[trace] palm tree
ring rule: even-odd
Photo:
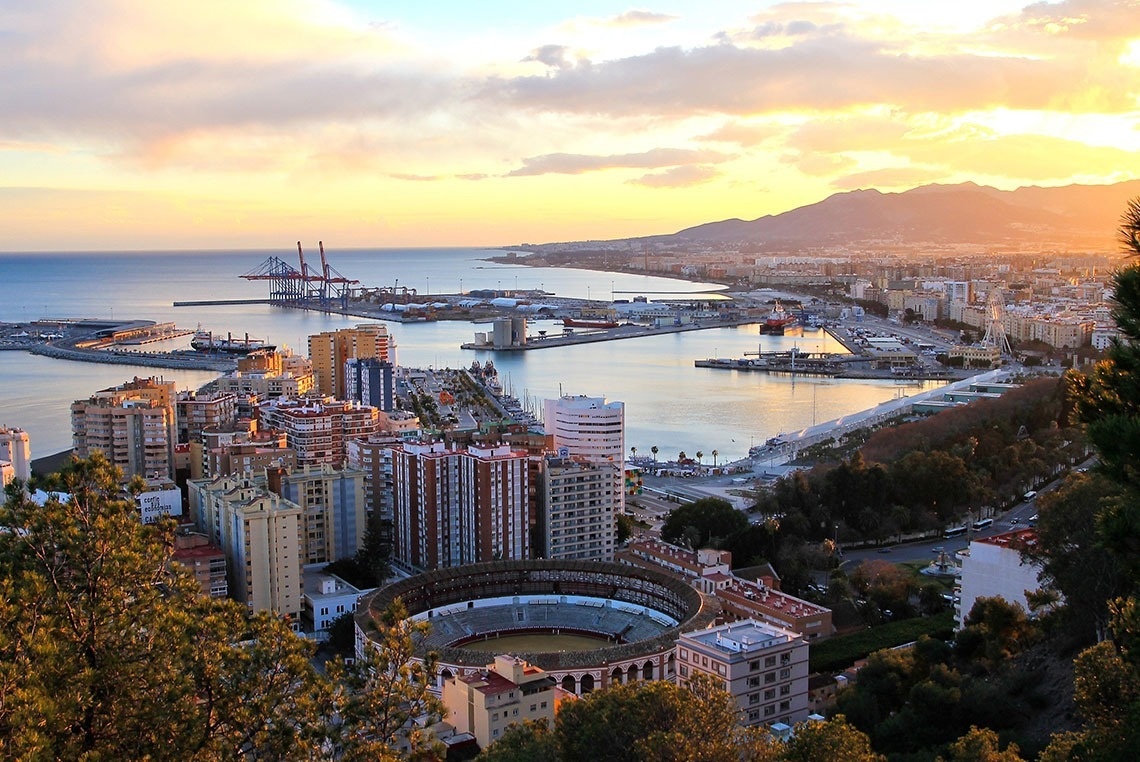
[[[716,467],[717,463],[717,458],[719,454],[717,449],[712,449],[711,454],[714,459],[714,468]]]
[[[699,464],[701,464],[704,454],[703,452],[698,450],[695,454],[696,459],[697,459]]]
[[[636,446],[631,446],[630,450],[631,454],[631,461],[635,458],[637,450]]]
[[[679,452],[679,457],[678,462],[682,464],[684,463],[687,457],[686,453],[683,450]]]
[[[650,449],[653,456],[654,463],[656,463],[657,457],[658,451],[659,453],[659,449],[656,445],[652,445]]]

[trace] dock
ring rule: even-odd
[[[553,336],[528,336],[525,343],[506,345],[472,342],[461,344],[460,348],[466,350],[517,352],[556,347],[573,346],[583,344],[717,328],[756,324],[760,319],[750,317],[744,318],[705,320],[677,325],[650,326],[628,323],[612,328],[569,332]]]

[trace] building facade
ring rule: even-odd
[[[266,401],[258,407],[260,426],[284,432],[289,446],[297,453],[297,461],[299,465],[328,464],[338,468],[344,464],[346,442],[352,438],[365,437],[377,433],[379,426],[379,412],[377,408],[352,402],[328,399],[314,400],[280,399]]]
[[[291,472],[278,468],[267,470],[268,489],[301,508],[303,519],[301,557],[303,565],[323,564],[352,557],[360,547],[366,527],[367,517],[364,493],[364,472],[349,469],[337,470],[326,464],[303,467]]]
[[[552,456],[545,458],[540,474],[541,492],[538,504],[539,524],[542,528],[543,538],[542,556],[549,559],[613,560],[616,542],[616,515],[621,497],[615,493],[614,472],[616,467],[609,463],[595,463],[582,459]]]
[[[31,453],[30,438],[27,432],[19,428],[11,428],[0,426],[0,468],[4,468],[4,472],[13,478],[27,481],[31,476]],[[6,476],[3,483],[7,484],[11,479]]]
[[[1036,529],[1026,528],[970,541],[967,553],[962,554],[961,575],[961,591],[956,608],[957,625],[960,629],[976,601],[983,597],[999,597],[1028,611],[1028,594],[1040,588],[1041,584],[1038,579],[1041,569],[1039,565],[1025,561],[1021,558],[1021,551],[1037,543]]]
[[[543,721],[552,728],[559,692],[554,679],[541,670],[514,656],[500,654],[483,671],[450,678],[443,683],[442,700],[447,711],[447,721],[457,732],[473,734],[482,749],[496,741],[509,726],[529,720]]]
[[[781,723],[790,726],[807,719],[810,712],[808,697],[808,645],[798,633],[752,620],[744,620],[680,634],[676,647],[676,661],[679,680],[684,684],[698,674],[712,675],[734,698],[740,711],[740,722],[747,726]]]
[[[394,368],[390,362],[374,358],[349,358],[345,363],[344,371],[345,389],[345,399],[372,406],[386,412],[394,410]]]
[[[175,398],[175,384],[162,382],[155,378],[136,378],[122,385],[100,391],[86,400],[75,401],[71,406],[73,447],[78,458],[88,458],[94,451],[101,451],[114,466],[120,467],[126,480],[136,475],[146,478],[173,478],[173,450],[177,437]]]
[[[470,446],[463,450],[449,449],[441,442],[403,443],[392,450],[394,550],[397,560],[411,569],[426,570],[500,559],[523,559],[531,557],[531,533],[532,517],[528,460],[525,453],[511,450],[509,446]]]
[[[311,335],[308,339],[308,352],[314,375],[316,390],[323,395],[330,395],[337,399],[346,399],[346,392],[344,370],[346,361],[352,358],[362,359],[371,358],[395,365],[395,345],[384,324],[361,324],[353,328],[348,328]]]
[[[213,480],[194,480],[189,482],[190,502],[200,531],[225,554],[230,597],[245,604],[251,612],[266,611],[293,618],[298,627],[303,604],[302,551],[303,512],[300,506],[269,491],[265,483],[244,477],[219,477]]]
[[[620,402],[606,402],[604,397],[566,396],[544,402],[544,428],[557,454],[584,458],[590,462],[613,466],[614,489],[617,500],[616,511],[624,514],[625,498],[623,487],[624,475],[624,404]]]

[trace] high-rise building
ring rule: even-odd
[[[394,493],[392,471],[392,448],[400,442],[399,438],[389,434],[378,434],[362,439],[353,439],[346,443],[346,467],[364,472],[365,503],[369,514],[375,514],[390,523],[393,517],[393,499]]]
[[[280,469],[267,470],[268,487],[271,491],[301,507],[303,523],[303,541],[301,551],[303,565],[327,563],[352,557],[360,546],[365,531],[367,515],[364,494],[364,472],[351,470],[335,470],[327,464],[305,466],[291,472]]]
[[[2,484],[6,484],[13,478],[27,481],[31,476],[31,457],[30,438],[27,432],[19,428],[11,428],[0,426],[0,469],[5,475]]]
[[[308,394],[314,389],[314,377],[311,364],[308,359],[295,355],[289,350],[281,350],[274,352],[256,352],[238,359],[238,366],[236,370],[220,377],[217,382],[220,391],[243,396],[255,395],[261,400],[282,397],[300,397]]]
[[[538,504],[539,524],[543,529],[542,557],[553,559],[613,560],[615,551],[616,513],[621,498],[615,493],[614,471],[617,467],[609,463],[596,463],[583,459],[551,456],[544,459],[541,475],[541,490]]]
[[[178,394],[176,401],[176,417],[179,443],[200,442],[202,439],[202,431],[207,428],[232,426],[236,421],[236,394],[223,392],[201,395],[190,390]]]
[[[558,454],[584,458],[593,463],[612,465],[618,513],[624,512],[625,500],[623,486],[624,474],[624,404],[620,402],[606,402],[604,397],[566,396],[544,402],[544,426],[547,434],[553,437],[553,446]]]
[[[296,451],[298,465],[327,463],[337,468],[343,465],[345,458],[345,442],[353,438],[370,436],[379,430],[379,412],[377,408],[357,403],[325,399],[291,400],[280,398],[263,402],[257,409],[261,426],[284,432],[291,447]]]
[[[394,370],[391,363],[374,358],[351,358],[346,360],[344,369],[345,389],[344,399],[370,405],[386,412],[394,410]]]
[[[443,442],[405,443],[392,450],[395,555],[398,561],[412,569],[432,569],[500,559],[522,559],[531,557],[531,535],[532,517],[528,458],[525,453],[511,450],[509,446],[469,446],[466,450],[448,449]]]
[[[308,350],[318,392],[323,395],[330,395],[338,399],[346,399],[344,370],[346,361],[351,358],[371,358],[395,364],[395,345],[384,324],[374,323],[311,335],[308,339]]]
[[[191,506],[201,531],[224,552],[227,561],[229,594],[232,598],[246,604],[250,611],[272,611],[280,615],[292,617],[298,623],[303,604],[302,551],[303,514],[300,506],[268,490],[264,479],[259,482],[244,476],[190,481],[189,485]]]
[[[713,676],[735,699],[740,711],[740,722],[747,726],[780,723],[790,726],[807,719],[809,713],[808,694],[808,644],[795,632],[753,620],[745,620],[680,634],[675,649],[678,675],[682,685],[701,673]]]
[[[76,401],[71,406],[73,445],[77,458],[88,458],[95,451],[102,451],[110,462],[122,469],[125,479],[137,475],[147,478],[173,478],[173,450],[176,440],[175,384],[162,382],[155,378],[143,379],[136,377],[133,381],[98,392],[87,400]]]

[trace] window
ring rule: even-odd
[[[753,723],[759,719],[759,710],[750,710],[748,713],[748,720]]]
[[[764,679],[765,684],[770,684],[776,681],[776,672],[769,672],[765,674]]]
[[[752,677],[748,678],[748,687],[758,687],[760,684],[760,679],[757,675]]]
[[[790,664],[791,660],[791,652],[785,652],[780,655],[781,664],[785,665]]]
[[[770,688],[764,691],[764,696],[765,700],[771,700],[775,698],[775,689]]]
[[[775,713],[775,705],[769,705],[764,707],[764,716],[767,717],[773,716]]]
[[[686,665],[681,665],[680,668],[680,675],[683,677],[688,677],[688,669]]]
[[[782,680],[786,680],[790,678],[790,669],[786,668],[780,670],[780,677]]]
[[[758,671],[760,667],[760,664],[759,660],[754,660],[749,662],[749,667],[750,671]]]
[[[755,705],[759,703],[760,699],[759,695],[754,693],[749,695],[749,705]]]
[[[534,713],[537,709],[537,705],[535,704],[531,704],[530,707],[529,711]]]
[[[766,657],[765,662],[765,667],[771,667],[775,666],[776,662],[776,658],[774,655]]]
[[[780,711],[788,711],[790,708],[790,701],[785,700],[785,701],[780,702]]]
[[[543,709],[547,708],[548,704],[546,701],[542,701],[540,705]]]
[[[784,696],[790,694],[791,687],[790,684],[785,684],[780,686],[780,695]]]

